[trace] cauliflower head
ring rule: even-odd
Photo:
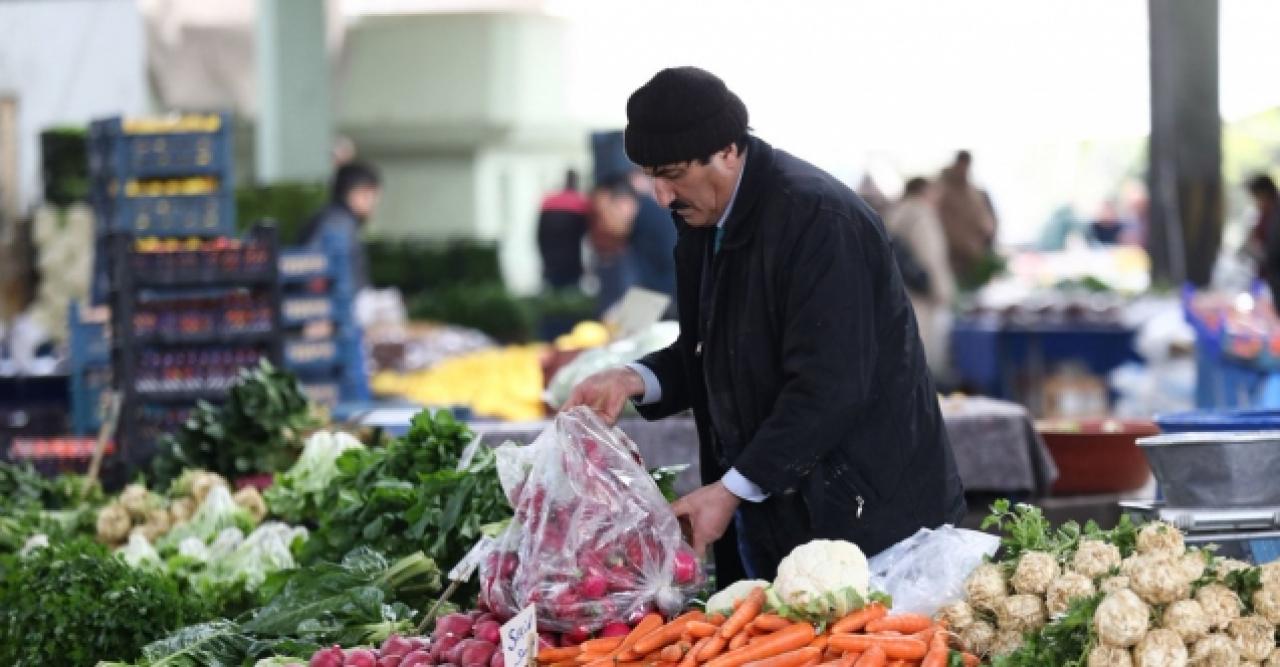
[[[833,540],[814,540],[796,548],[780,562],[772,590],[780,604],[799,614],[825,618],[844,615],[861,607],[864,603],[869,590],[870,573],[867,558],[857,546],[847,541]]]
[[[707,601],[705,606],[707,614],[721,614],[728,616],[733,612],[733,605],[737,600],[745,599],[752,590],[763,587],[767,589],[770,585],[769,581],[759,580],[741,580],[712,595]]]

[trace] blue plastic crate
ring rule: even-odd
[[[158,178],[203,175],[215,175],[227,182],[232,182],[233,151],[231,114],[218,114],[217,129],[210,131],[195,131],[136,133],[126,132],[122,116],[91,122],[87,147],[91,172],[95,177],[130,178]]]
[[[72,372],[70,376],[70,412],[72,432],[77,435],[84,435],[96,433],[102,423],[103,393],[111,386],[111,371],[109,366],[92,366],[81,370]]]
[[[100,322],[82,320],[81,304],[73,301],[69,306],[68,325],[69,329],[68,348],[68,364],[73,373],[95,365],[109,365],[111,358],[109,331],[109,325],[105,320]]]
[[[282,282],[289,283],[303,282],[316,278],[329,278],[334,265],[329,254],[322,251],[306,249],[295,249],[282,251],[279,258],[279,274]]]
[[[145,236],[234,236],[236,215],[234,195],[229,185],[224,185],[215,193],[188,195],[95,197],[93,203],[97,231],[100,235],[109,232],[125,232]]]

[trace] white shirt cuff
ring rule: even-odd
[[[642,379],[644,386],[644,394],[640,397],[632,400],[635,404],[640,406],[652,404],[661,401],[662,397],[662,389],[658,379],[651,369],[643,364],[636,362],[626,364],[626,367],[636,372]]]
[[[736,468],[731,468],[720,480],[729,491],[742,500],[749,502],[760,502],[768,498],[769,494],[763,491],[760,487],[753,483],[736,470]]]

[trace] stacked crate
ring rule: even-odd
[[[246,239],[236,237],[230,116],[223,114],[199,114],[151,119],[110,118],[92,123],[89,138],[91,201],[96,219],[95,296],[110,306],[113,384],[123,397],[117,438],[125,466],[132,468],[146,466],[159,436],[177,429],[198,401],[223,401],[239,370],[266,358],[279,363],[281,354],[277,238],[273,227],[258,227]]]
[[[354,317],[355,285],[347,257],[346,238],[327,237],[322,240],[323,249],[292,249],[281,253],[280,272],[282,287],[282,321],[286,334],[284,349],[284,365],[298,376],[311,400],[332,407],[341,402],[356,402],[369,400],[368,381],[364,363],[361,331]]]

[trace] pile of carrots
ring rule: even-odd
[[[650,613],[625,637],[594,639],[577,646],[539,650],[537,661],[543,666],[556,667],[946,667],[952,653],[951,636],[942,625],[925,616],[914,614],[889,615],[885,606],[873,603],[840,619],[819,635],[811,624],[764,613],[765,593],[760,587],[738,603],[730,617],[691,611],[664,624],[660,615]],[[980,659],[970,654],[961,654],[966,667],[976,667]]]

